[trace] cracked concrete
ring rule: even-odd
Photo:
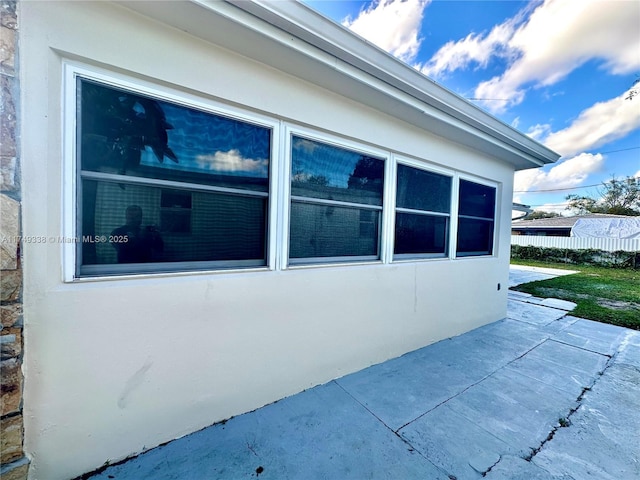
[[[640,428],[640,332],[572,317],[563,309],[570,306],[510,294],[509,318],[407,354],[197,432],[85,478],[130,480],[259,478],[264,479],[416,479],[563,480],[602,479],[628,480],[640,478],[640,448],[636,439]]]

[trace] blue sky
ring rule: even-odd
[[[544,210],[567,214],[565,196],[571,193],[598,197],[598,185],[612,177],[640,176],[640,94],[632,100],[624,100],[635,80],[640,78],[640,7],[635,0],[458,1],[446,0],[383,0],[365,1],[305,0],[306,4],[416,68],[447,88],[472,101],[508,124],[529,135],[562,155],[561,159],[551,166],[515,173],[514,200]]]

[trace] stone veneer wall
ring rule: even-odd
[[[0,368],[1,407],[0,476],[3,480],[26,480],[29,464],[23,453],[22,377],[22,274],[20,252],[20,209],[21,191],[18,144],[19,128],[17,117],[19,94],[19,83],[17,53],[18,37],[17,0],[0,0],[0,182],[0,312],[1,324],[0,347],[1,351]]]

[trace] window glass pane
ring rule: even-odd
[[[290,236],[290,258],[299,258],[361,256],[378,256],[378,234],[380,218],[380,212],[354,208],[320,205],[298,202],[292,202],[291,209]]]
[[[493,221],[463,218],[459,218],[458,224],[457,247],[457,256],[474,255],[491,255],[493,252],[493,237],[494,223]]]
[[[451,185],[452,179],[446,176],[399,164],[398,168],[397,191],[397,207],[404,208],[444,213],[450,213],[451,193]]]
[[[211,185],[234,188],[267,191],[271,136],[270,129],[140,95],[116,88],[104,86],[87,80],[79,79],[78,86],[81,105],[78,126],[80,169],[90,171]]]
[[[89,180],[82,181],[82,265],[99,265],[159,262],[200,262],[254,260],[255,264],[266,265],[266,224],[267,198],[261,197],[194,191],[179,191],[154,187]],[[168,220],[162,216],[169,212],[178,215],[170,221],[171,228],[166,227]],[[163,205],[174,205],[173,210]]]
[[[470,216],[494,219],[496,192],[495,188],[464,180],[461,180],[459,196],[460,200],[459,211],[460,215]]]
[[[447,250],[448,217],[445,217],[415,214],[396,213],[396,226],[394,254],[438,254],[447,255]]]
[[[293,196],[299,196],[375,205],[382,205],[384,160],[311,140],[294,136],[292,140],[292,178],[291,187]]]
[[[160,227],[161,232],[176,233],[183,233],[187,234],[191,233],[191,217],[192,195],[191,191],[184,191],[161,189],[161,196]]]

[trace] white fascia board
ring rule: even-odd
[[[465,145],[512,164],[516,170],[539,167],[557,160],[559,155],[460,97],[435,83],[419,72],[341,26],[297,1],[227,0],[192,0],[176,2],[144,2],[125,0],[118,3],[147,16],[238,53],[314,83],[394,116],[447,139]]]
[[[529,213],[533,211],[533,210],[530,206],[517,203],[512,203],[512,210]]]
[[[328,19],[304,4],[294,0],[284,1],[260,0],[225,0],[318,48],[390,85],[422,102],[493,136],[500,138],[513,146],[530,149],[541,155],[549,158],[546,164],[555,161],[559,157],[556,153],[437,83],[420,72],[341,25]]]

